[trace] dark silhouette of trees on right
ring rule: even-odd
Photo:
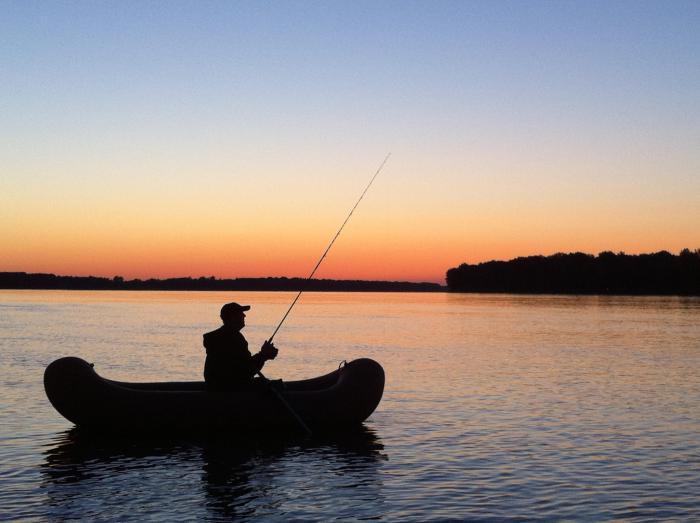
[[[530,293],[666,295],[700,295],[700,248],[693,251],[684,248],[677,256],[665,251],[647,254],[631,255],[606,251],[596,256],[579,252],[573,253],[559,253],[549,256],[520,257],[509,261],[492,261],[471,265],[466,263],[447,271],[447,283],[449,291],[460,292],[485,292]]]

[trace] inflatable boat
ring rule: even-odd
[[[59,413],[78,427],[117,431],[190,431],[228,429],[249,431],[276,428],[296,428],[298,424],[289,407],[312,429],[333,429],[360,424],[369,417],[379,404],[383,393],[385,376],[382,366],[370,359],[357,359],[328,374],[306,380],[285,382],[272,390],[273,385],[258,379],[253,386],[236,391],[216,392],[207,390],[205,382],[179,382],[133,383],[109,380],[98,375],[90,363],[75,357],[65,357],[52,362],[44,372],[44,386],[48,399]]]

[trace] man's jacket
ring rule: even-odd
[[[218,329],[203,335],[203,343],[207,353],[204,371],[204,378],[209,388],[216,390],[227,390],[239,388],[250,383],[255,374],[260,371],[264,363],[261,353],[252,356],[248,348],[248,343],[240,331],[223,326]]]

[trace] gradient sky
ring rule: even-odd
[[[139,277],[201,276],[306,276],[385,155],[393,155],[318,272],[317,277],[442,281],[446,270],[461,263],[558,252],[611,250],[632,253],[700,247],[700,1],[438,2],[22,2],[3,1],[0,24],[0,271]]]

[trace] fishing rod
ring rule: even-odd
[[[375,172],[371,179],[354,205],[316,264],[310,274],[303,283],[300,290],[294,299],[274,331],[268,340],[270,344],[275,336],[304,291],[309,282],[313,277],[320,265],[324,259],[361,201],[378,175],[382,170],[392,153],[388,153]]]
[[[271,344],[273,339],[286,319],[303,292],[308,283],[312,278],[352,215],[359,204],[378,175],[381,171],[391,155],[389,152],[376,171],[353,207],[336,233],[318,261],[308,277],[303,283],[300,290],[267,342]],[[307,436],[311,436],[312,432],[306,423],[280,392],[272,385],[271,389],[276,396],[302,429],[306,432]],[[258,371],[258,375],[264,380],[269,382],[262,372]]]

